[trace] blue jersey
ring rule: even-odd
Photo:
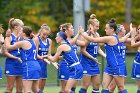
[[[99,45],[98,43],[90,42],[89,43],[86,48],[86,51],[95,58],[97,57],[97,56]],[[80,59],[82,65],[87,65],[85,64],[89,65],[88,64],[91,66],[97,66],[97,63],[93,60],[89,58],[83,54],[81,52]],[[88,34],[88,30],[86,33]]]
[[[6,58],[5,67],[5,74],[11,76],[21,76],[22,74],[22,68],[21,67],[22,65],[18,60],[6,57],[8,58]],[[20,50],[18,47],[17,49],[9,51],[8,52],[14,56],[19,57],[21,57]],[[12,37],[11,44],[12,45],[13,45],[17,42],[16,37],[14,34],[11,34],[11,39]]]
[[[135,57],[135,61],[136,63],[140,64],[140,52],[137,52]]]
[[[47,37],[46,42],[45,44],[41,39],[40,36],[38,37],[40,44],[38,50],[38,55],[43,56],[48,54],[50,43],[49,44],[49,40]],[[38,61],[41,67],[41,78],[44,79],[42,78],[46,79],[47,77],[47,63],[45,62],[41,62],[43,61],[38,59]]]
[[[21,55],[20,54],[19,48],[17,48],[17,49],[9,51],[9,53],[15,56]],[[11,44],[12,45],[13,45],[17,42],[16,37],[14,34],[11,34],[12,39]]]
[[[61,80],[68,80],[69,78],[69,73],[68,62],[64,59],[62,60],[60,60],[59,68],[58,71],[59,71],[58,78]],[[71,47],[75,52],[76,54],[77,50],[77,45],[75,44],[72,46]],[[68,40],[66,40],[67,44],[70,44]]]
[[[98,50],[99,44],[98,43],[90,42],[86,48],[86,50],[89,54],[95,58],[97,57]],[[82,65],[84,63],[92,65],[97,65],[97,63],[93,60],[89,58],[83,54],[81,53],[80,57],[81,63]],[[88,62],[87,63],[87,61],[88,61]]]
[[[71,79],[75,79],[78,80],[82,78],[82,75],[83,69],[80,63],[76,53],[77,49],[77,48],[76,44],[72,46],[70,44],[68,40],[66,40],[66,43],[63,43],[69,45],[71,48],[71,50],[67,52],[62,52],[61,54],[64,58],[64,59],[60,61],[59,70],[58,78],[61,80],[67,80],[71,78]]]
[[[78,56],[77,55],[74,50],[75,49],[72,49],[71,45],[66,43],[63,43],[69,45],[71,48],[71,50],[67,52],[62,52],[61,54],[64,58],[64,59],[68,64],[68,66],[70,66],[75,63],[79,62]]]
[[[32,46],[31,47],[31,48],[27,50],[21,49],[21,53],[22,57],[21,58],[23,62],[22,65],[23,70],[22,75],[22,79],[25,80],[36,80],[40,79],[41,75],[41,68],[37,60],[36,47],[33,40],[28,40],[28,42],[30,42]]]
[[[137,79],[140,80],[140,52],[137,52],[135,58],[134,62],[132,66],[132,74],[131,75],[133,79]]]
[[[46,43],[43,42],[40,37],[38,37],[40,44],[38,50],[38,54],[41,56],[47,55],[48,53],[50,44],[49,43],[49,39],[47,37],[46,42]]]
[[[99,75],[100,73],[99,67],[97,63],[93,60],[89,58],[88,57],[81,53],[80,56],[80,61],[82,65],[83,69],[83,73],[84,75],[88,75],[92,76],[95,75]],[[98,43],[90,42],[89,42],[86,48],[86,50],[89,54],[95,58],[97,57],[97,56],[99,45]],[[88,35],[88,32],[87,33]]]
[[[28,40],[32,45],[32,47],[30,49],[26,50],[21,49],[21,56],[22,54],[21,58],[23,62],[26,61],[32,61],[30,60],[35,61],[37,60],[36,47],[33,40]]]
[[[100,73],[99,67],[97,63],[93,60],[89,58],[83,54],[81,53],[80,57],[80,61],[82,65],[83,69],[83,74],[86,75],[99,75]],[[86,48],[86,51],[92,56],[96,58],[97,57],[97,53],[99,45],[97,43],[91,42],[90,42]]]
[[[14,56],[19,57],[20,57],[20,51],[18,47],[17,49],[8,51],[8,52]],[[12,40],[10,44],[13,45],[17,42],[16,37],[14,34],[11,34]],[[6,59],[6,63],[9,64],[13,63],[14,62],[10,60],[14,60],[12,59],[7,57]]]
[[[115,36],[118,41],[119,42],[115,45],[111,45],[105,44],[106,56],[107,63],[108,67],[114,68],[114,67],[125,64],[121,53],[120,50],[120,43],[117,35],[114,35],[113,34],[114,38]]]
[[[66,43],[70,45],[72,49],[72,51],[73,49],[76,54],[77,52],[77,45],[75,43],[72,47],[70,44],[68,40],[66,40]],[[68,67],[68,62],[67,64],[66,60],[62,59],[64,60],[60,60],[60,64],[64,64],[66,66],[67,65]]]
[[[66,43],[69,44],[74,51],[77,52],[77,45],[75,44],[71,46],[68,40],[66,40]]]
[[[71,50],[67,52],[63,52],[61,53],[64,58],[64,59],[68,64],[68,72],[66,73],[69,73],[69,77],[67,78],[71,79],[80,80],[82,78],[83,74],[82,75],[83,69],[80,63],[76,53],[70,44],[66,43],[63,43],[69,45],[71,48]]]
[[[120,43],[120,51],[124,61],[126,60],[126,44],[124,43]]]

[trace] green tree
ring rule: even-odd
[[[0,13],[1,11],[0,19],[1,17],[0,22],[3,23],[5,28],[7,28],[8,21],[11,17],[18,18],[22,19],[26,26],[27,25],[31,25],[36,32],[43,23],[47,23],[51,28],[52,32],[57,32],[59,28],[58,28],[60,24],[67,22],[72,22],[72,16],[73,14],[72,9],[73,3],[71,1],[67,0],[55,0],[57,1],[51,0],[17,0],[0,0]]]

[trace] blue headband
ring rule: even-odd
[[[60,32],[57,33],[60,35],[61,39],[62,37],[65,41],[67,39],[66,34],[65,36],[61,30]]]

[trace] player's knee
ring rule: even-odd
[[[106,82],[102,82],[102,87],[103,89],[107,89],[107,83]]]
[[[114,92],[114,91],[116,87],[117,86],[109,86],[109,90],[110,92]]]
[[[10,85],[8,88],[7,86],[7,91],[9,91],[9,93],[11,93],[13,89],[12,85],[11,87]]]
[[[124,86],[123,85],[119,85],[118,88],[119,92],[120,91],[124,90]]]
[[[71,91],[71,89],[65,88],[65,92],[63,93],[70,93]]]
[[[83,86],[84,89],[87,89],[88,88],[90,84],[88,83],[84,83]]]
[[[100,83],[95,83],[94,85],[94,89],[99,89],[100,85]]]
[[[22,87],[19,87],[16,89],[17,93],[20,93],[22,91]]]

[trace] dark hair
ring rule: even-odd
[[[32,28],[29,26],[24,26],[23,29],[23,33],[25,33],[25,35],[31,39],[33,38],[32,32]]]
[[[66,23],[61,25],[62,28],[62,32],[66,32],[64,31],[69,30],[67,29],[71,26],[69,25],[73,25],[70,23]]]
[[[117,27],[116,20],[113,18],[111,18],[108,23],[111,29],[112,27],[116,33]]]
[[[64,24],[61,24],[59,27],[60,31],[62,31],[62,28]]]

